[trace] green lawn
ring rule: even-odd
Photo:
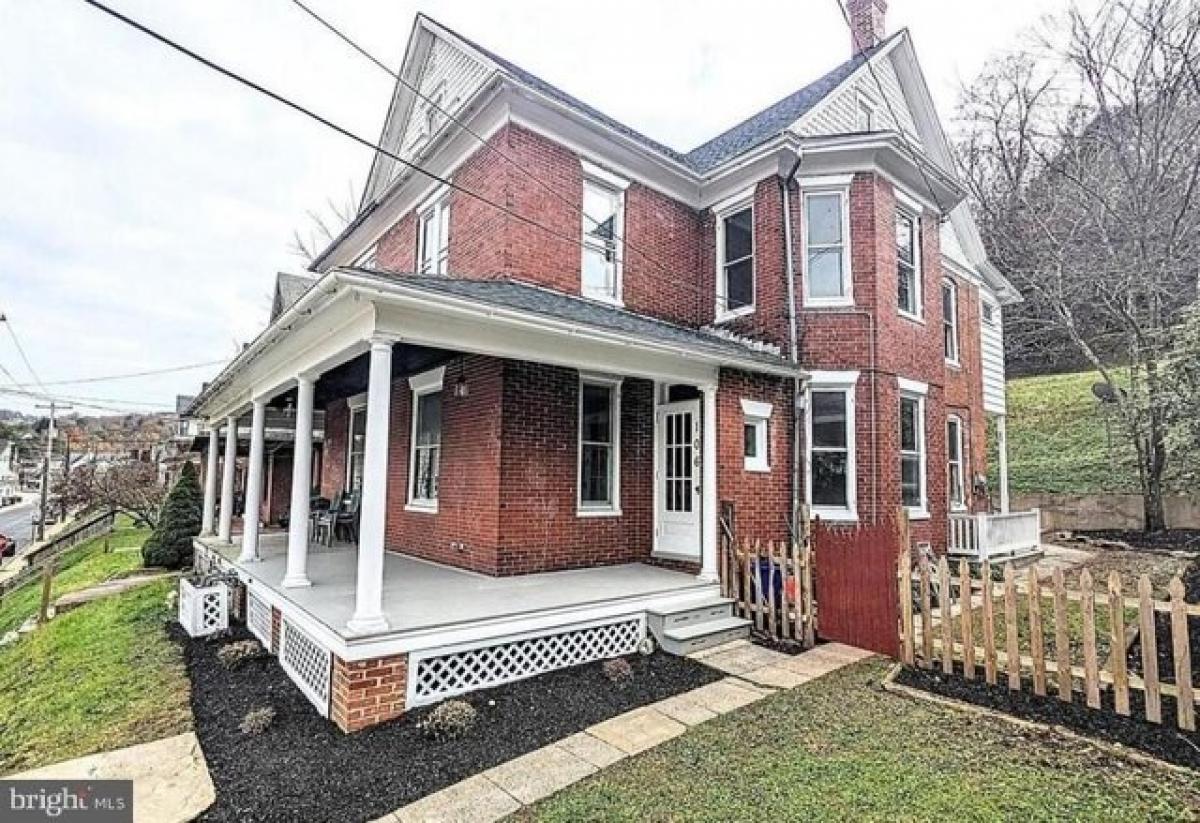
[[[667,821],[788,820],[979,820],[1016,819],[1195,820],[1200,812],[1200,780],[1117,758],[1095,747],[1048,733],[1034,733],[995,719],[978,717],[888,693],[878,686],[887,664],[870,660],[696,727],[681,737],[602,772],[523,813],[526,819],[554,821],[607,820]]]
[[[1138,492],[1133,449],[1121,433],[1119,420],[1096,400],[1091,391],[1092,384],[1101,378],[1094,372],[1082,372],[1014,379],[1007,382],[1008,436],[1010,487],[1014,493],[1030,492],[1069,493]],[[992,458],[988,464],[994,476],[997,462]]]
[[[11,646],[0,649],[0,775],[95,752],[144,742],[190,729],[189,684],[179,648],[166,636],[165,621],[171,616],[165,600],[175,581],[163,580],[112,598],[87,604],[66,613]],[[98,582],[142,564],[139,551],[103,553],[101,540],[72,552],[55,584],[55,595]],[[38,607],[40,580],[9,595],[0,606],[0,626],[15,626]],[[111,540],[113,547],[138,546],[148,532],[126,528],[119,529]]]
[[[59,559],[53,583],[51,601],[64,594],[94,585],[141,566],[142,562],[140,551],[121,551],[140,547],[150,533],[149,528],[134,528],[127,517],[122,516],[118,521],[117,527],[108,537],[110,552],[104,553],[104,537],[95,538],[72,549]],[[28,616],[38,613],[41,596],[40,578],[0,598],[0,635],[17,628]]]

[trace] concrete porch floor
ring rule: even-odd
[[[493,619],[516,617],[567,608],[665,595],[697,595],[718,590],[715,584],[701,582],[696,576],[639,563],[503,577],[475,573],[388,551],[384,556],[383,609],[390,628],[384,634],[454,627]],[[356,548],[352,544],[336,543],[332,548],[317,544],[309,545],[308,570],[311,588],[282,588],[286,559],[286,533],[262,533],[259,543],[261,560],[249,563],[237,563],[241,540],[236,534],[232,544],[205,537],[199,541],[233,563],[240,571],[292,603],[345,639],[363,639],[345,629],[354,609],[356,581]]]

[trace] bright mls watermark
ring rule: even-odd
[[[124,780],[0,780],[0,821],[7,823],[28,823],[50,821],[62,821],[66,823],[131,823],[133,819],[133,781]]]

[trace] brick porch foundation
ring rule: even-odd
[[[408,658],[407,653],[393,656],[349,663],[334,655],[332,671],[330,717],[345,733],[354,732],[400,716],[404,712],[406,703]]]

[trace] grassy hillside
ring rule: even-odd
[[[1029,492],[1134,492],[1138,490],[1133,451],[1121,434],[1120,425],[1113,412],[1102,407],[1091,392],[1091,387],[1100,377],[1092,372],[1013,379],[1008,382],[1008,424],[1010,487],[1014,493]]]

